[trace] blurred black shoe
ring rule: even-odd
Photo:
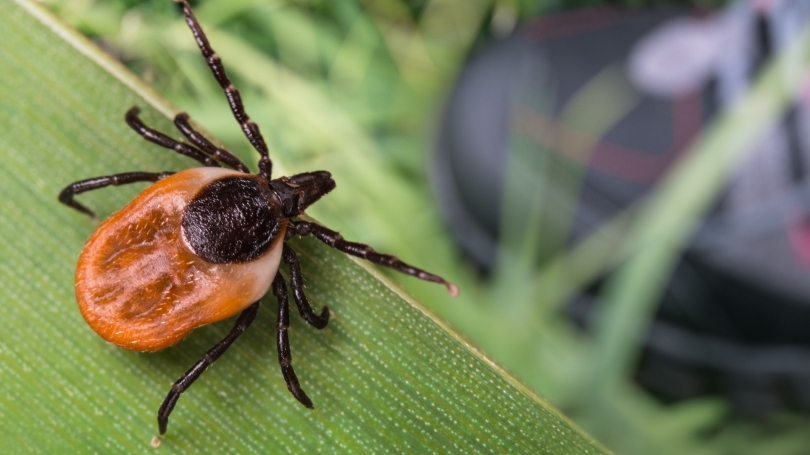
[[[516,131],[532,140],[537,154],[549,154],[569,168],[578,167],[582,180],[576,193],[551,190],[559,204],[548,204],[541,215],[545,219],[571,219],[565,242],[573,244],[652,190],[709,121],[746,92],[764,62],[797,37],[810,18],[810,1],[790,0],[779,2],[741,2],[719,12],[698,12],[681,9],[634,10],[594,9],[547,17],[520,26],[512,36],[489,44],[467,63],[447,104],[435,156],[435,184],[449,226],[463,249],[486,271],[494,266],[497,253],[506,163]],[[759,416],[785,407],[810,412],[810,181],[807,177],[810,166],[810,96],[805,95],[749,152],[689,245],[666,290],[650,330],[638,370],[638,381],[663,399],[678,400],[713,393],[725,394],[740,414]],[[613,67],[625,91],[629,86],[634,102],[597,137],[568,118],[567,110],[597,77]],[[598,298],[600,282],[595,282],[588,293],[577,296],[567,308],[571,316],[585,327]],[[590,145],[585,154],[561,138],[580,138]]]

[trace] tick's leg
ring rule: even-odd
[[[280,273],[277,273],[272,285],[273,293],[278,298],[278,311],[277,334],[278,356],[283,376],[288,389],[299,402],[310,409],[314,409],[313,403],[301,388],[299,382],[292,366],[292,358],[290,349],[288,336],[289,320],[289,306],[286,288],[286,284]]]
[[[285,243],[283,247],[283,260],[289,266],[290,276],[290,287],[301,316],[309,324],[318,329],[323,329],[327,324],[329,320],[329,310],[325,306],[319,315],[314,312],[304,293],[302,276],[297,256],[294,250]]]
[[[159,430],[161,436],[166,433],[169,417],[181,394],[189,388],[209,366],[221,356],[242,333],[248,328],[255,318],[260,303],[257,301],[242,312],[236,322],[233,328],[225,338],[204,354],[202,358],[179,379],[173,385],[169,393],[159,409],[157,418],[158,422]]]
[[[220,58],[211,47],[207,38],[195,17],[187,1],[183,0],[174,0],[181,4],[186,21],[194,36],[199,48],[215,78],[225,93],[233,114],[249,141],[260,154],[259,169],[259,174],[267,180],[271,180],[272,163],[269,157],[267,146],[258,126],[251,120],[245,110],[239,91],[235,88],[226,74]]]
[[[374,263],[386,266],[398,271],[426,281],[437,283],[445,285],[452,297],[458,295],[459,290],[457,286],[441,277],[412,266],[391,255],[377,252],[371,247],[365,244],[345,241],[339,233],[314,223],[303,221],[289,221],[288,230],[292,229],[300,236],[312,235],[324,243],[347,254],[362,258]]]
[[[214,159],[231,167],[232,168],[245,173],[251,173],[246,165],[234,155],[227,151],[216,146],[190,125],[189,121],[189,117],[187,113],[180,113],[175,117],[174,122],[177,127],[190,142],[209,155]]]
[[[139,108],[133,107],[125,114],[125,120],[128,125],[146,140],[191,158],[208,167],[219,167],[219,164],[213,159],[201,151],[185,143],[179,142],[164,134],[145,125],[138,116]]]
[[[95,213],[80,203],[74,200],[75,195],[89,191],[109,186],[116,186],[138,182],[155,182],[173,174],[173,172],[154,173],[144,172],[132,172],[92,178],[72,183],[63,189],[58,196],[59,201],[64,204],[92,217],[95,217]]]

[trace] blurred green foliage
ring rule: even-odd
[[[758,424],[730,418],[722,401],[712,398],[665,406],[638,390],[628,378],[637,353],[634,343],[661,286],[659,281],[638,281],[652,276],[665,277],[682,232],[676,232],[664,253],[628,272],[612,288],[612,298],[638,302],[604,318],[600,330],[607,345],[595,346],[558,313],[559,304],[596,276],[616,266],[620,259],[586,240],[540,270],[531,256],[511,258],[486,281],[460,258],[442,226],[427,183],[427,161],[441,104],[467,55],[488,37],[505,35],[523,18],[568,8],[609,3],[639,6],[685,2],[576,0],[234,0],[195,2],[195,11],[243,96],[247,109],[270,141],[273,157],[290,172],[328,168],[339,184],[327,203],[314,205],[309,214],[353,239],[361,239],[459,283],[463,295],[452,302],[440,288],[395,276],[425,303],[472,338],[516,374],[612,448],[624,454],[722,454],[803,453],[810,442],[810,428],[804,418],[782,416]],[[50,7],[119,58],[248,162],[255,159],[170,0],[47,0]],[[717,174],[703,193],[671,185],[644,208],[637,207],[619,216],[599,232],[616,237],[617,250],[631,251],[634,239],[619,235],[626,230],[642,235],[659,235],[660,203],[676,201],[686,213],[697,216],[723,181]],[[745,126],[745,119],[731,119],[717,129],[719,138],[700,147],[734,148],[722,140]],[[512,239],[516,252],[533,251],[539,240],[519,231]],[[737,158],[734,154],[716,169],[727,171]],[[726,3],[720,0],[689,2],[708,7]],[[779,88],[763,85],[763,97],[771,96]],[[516,137],[515,148],[532,147]]]

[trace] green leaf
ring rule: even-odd
[[[56,202],[56,195],[67,183],[84,178],[132,170],[180,170],[194,163],[144,142],[123,123],[123,114],[132,104],[142,107],[144,122],[169,133],[174,108],[107,55],[30,0],[0,1],[0,153],[4,159],[0,177],[0,303],[4,326],[0,334],[0,436],[4,453],[151,453],[156,411],[172,383],[231,328],[230,320],[202,328],[171,349],[151,354],[128,352],[105,343],[89,329],[79,313],[73,297],[73,271],[78,252],[95,227],[90,220]],[[266,298],[255,324],[180,400],[160,449],[161,453],[356,453],[605,453],[602,448],[466,340],[411,299],[374,268],[305,238],[292,244],[300,253],[309,296],[315,306],[328,305],[337,316],[320,332],[293,317],[291,339],[296,370],[317,408],[313,412],[301,407],[286,390],[275,355],[275,301]],[[82,195],[82,200],[106,217],[144,188],[134,185]]]

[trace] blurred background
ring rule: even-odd
[[[339,188],[308,212],[324,224],[457,282],[463,293],[451,300],[444,289],[392,274],[403,286],[607,446],[621,454],[810,454],[810,209],[810,87],[803,78],[808,68],[810,2],[799,0],[688,1],[598,0],[208,0],[191,4],[268,141],[278,169],[291,173],[320,169],[332,171]],[[48,6],[119,59],[248,162],[256,160],[171,0],[46,0]]]

